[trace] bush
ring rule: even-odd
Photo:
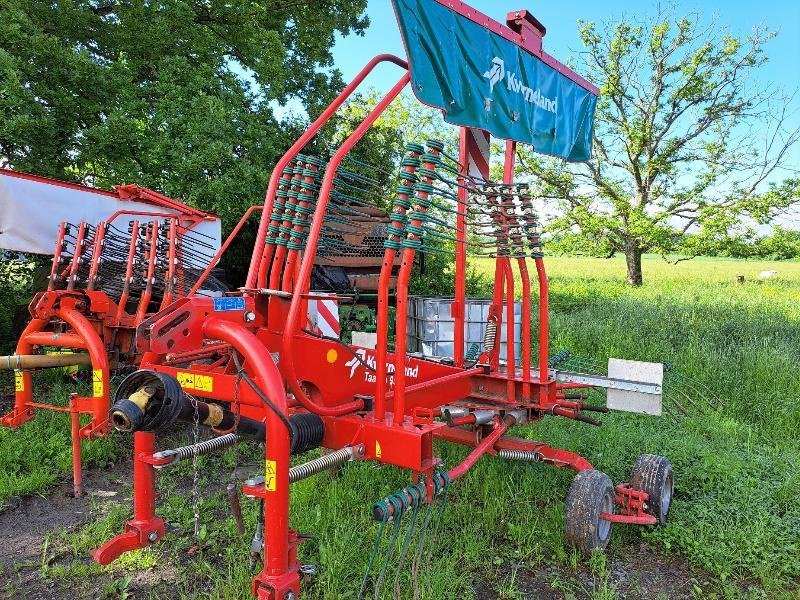
[[[34,274],[37,268],[43,262],[40,258],[28,257],[20,254],[0,251],[0,353],[4,353],[13,349],[15,342],[14,322],[17,315],[27,304],[31,299]]]

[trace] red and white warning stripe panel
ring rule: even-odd
[[[473,177],[485,179],[489,179],[490,141],[490,136],[489,132],[479,129],[471,128],[466,128],[466,146],[467,154],[466,161],[468,174]]]
[[[339,320],[338,303],[335,297],[329,298],[320,297],[308,300],[308,321],[311,329],[316,333],[329,337],[339,337],[341,332]]]

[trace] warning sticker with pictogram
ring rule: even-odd
[[[25,390],[25,387],[23,373],[21,370],[15,370],[14,374],[15,378],[15,392],[21,392]]]
[[[101,369],[93,369],[93,397],[101,397],[104,395],[103,372]]]
[[[266,492],[267,491],[275,492],[277,488],[276,473],[276,461],[267,459],[266,461],[265,476],[265,482],[264,484]]]
[[[205,392],[213,392],[213,377],[211,376],[185,372],[177,372],[177,379],[179,384],[182,388]]]

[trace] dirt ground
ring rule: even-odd
[[[52,548],[45,548],[46,535],[76,529],[92,521],[112,502],[130,502],[130,494],[118,490],[126,488],[131,469],[130,463],[124,461],[106,469],[93,469],[84,473],[84,488],[89,491],[79,498],[72,497],[72,480],[63,482],[58,489],[46,496],[40,495],[10,501],[10,506],[0,514],[0,570],[4,583],[0,591],[0,598],[63,599],[138,598],[150,593],[159,598],[170,598],[169,584],[175,577],[168,566],[157,570],[146,570],[134,576],[128,589],[140,592],[124,596],[108,587],[112,577],[83,577],[55,578],[42,576],[42,564],[45,559],[50,566],[68,563],[74,559],[71,555],[54,553]],[[85,562],[90,565],[91,558],[87,555]]]
[[[0,598],[72,599],[89,598],[143,598],[147,596],[167,599],[179,597],[174,584],[180,575],[177,569],[167,564],[136,573],[125,587],[124,595],[114,590],[110,576],[56,578],[42,576],[43,559],[51,566],[76,560],[73,556],[51,552],[43,548],[48,534],[77,529],[102,514],[104,505],[129,501],[130,492],[126,484],[131,464],[123,462],[110,468],[89,470],[85,475],[85,488],[90,492],[79,498],[71,497],[71,482],[65,482],[49,496],[35,496],[14,501],[0,516],[0,571],[5,582],[0,590]],[[628,599],[696,598],[699,591],[709,592],[715,590],[712,578],[689,566],[685,559],[664,555],[643,544],[636,555],[611,558],[607,565],[608,576],[600,577],[583,568],[576,571],[553,565],[531,569],[521,565],[501,565],[496,572],[475,586],[475,599],[523,598],[551,600],[617,597]],[[84,562],[91,564],[88,555]]]

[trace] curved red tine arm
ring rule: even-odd
[[[307,291],[321,233],[326,208],[330,199],[334,178],[339,165],[346,155],[363,136],[388,106],[400,93],[410,80],[410,73],[406,72],[394,86],[347,139],[329,161],[321,187],[301,266],[300,273],[296,280],[286,325],[283,334],[283,356],[289,357],[285,362],[284,373],[288,385],[300,403],[309,410],[323,416],[335,416],[355,411],[363,407],[363,400],[358,400],[333,407],[323,407],[313,402],[301,388],[297,380],[292,359],[294,337],[297,331],[303,298],[303,294]]]
[[[360,85],[370,72],[379,64],[383,62],[390,62],[404,69],[408,69],[408,63],[399,57],[389,54],[382,54],[375,57],[365,66],[328,107],[309,127],[276,164],[269,181],[264,203],[264,209],[257,234],[245,287],[254,288],[259,271],[259,262],[262,255],[269,221],[279,181],[283,170],[300,151],[307,144]]]

